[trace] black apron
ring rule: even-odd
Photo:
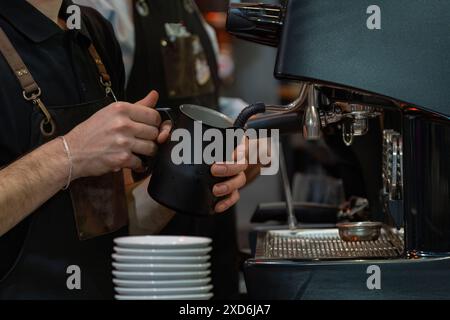
[[[129,79],[127,87],[127,99],[131,101],[138,101],[147,95],[152,88],[160,93],[159,106],[175,108],[182,104],[196,104],[216,109],[218,106],[219,84],[218,68],[215,53],[209,37],[203,25],[202,18],[195,4],[190,0],[162,0],[156,1],[134,0],[135,50],[134,64]],[[171,40],[166,31],[166,23],[181,23],[192,36]],[[206,66],[209,70],[205,71]]]
[[[0,280],[0,299],[113,299],[113,288],[111,272],[111,257],[114,238],[126,234],[127,212],[122,172],[95,178],[80,179],[73,182],[73,186],[68,190],[59,192],[17,226],[14,228],[25,230],[26,235],[19,254],[10,270]],[[114,101],[109,76],[100,58],[93,45],[89,48],[90,54],[96,63],[106,95],[103,99],[78,105],[46,107],[40,99],[40,89],[1,29],[0,30],[1,52],[16,75],[24,91],[24,97],[28,97],[32,109],[30,151],[57,136],[66,134],[77,125],[86,120],[96,112]],[[76,266],[81,272],[81,290],[73,289],[71,280],[67,283],[73,272],[70,266]],[[102,209],[94,212],[90,211],[95,206],[93,194],[83,199],[86,190],[99,190],[100,198],[95,199],[102,204]],[[114,214],[103,220],[109,210],[113,210]],[[19,236],[11,241],[20,241]],[[113,204],[118,206],[112,209]]]
[[[158,105],[162,107],[170,107],[177,111],[180,104],[194,104],[218,109],[219,83],[218,68],[215,54],[212,44],[203,24],[201,14],[192,0],[134,0],[134,14],[135,35],[136,43],[134,65],[128,82],[127,93],[127,98],[132,101],[137,101],[141,99],[152,89],[158,90],[160,97]],[[205,236],[213,239],[213,250],[211,254],[212,270],[212,281],[215,299],[238,298],[238,256],[235,212],[232,208],[226,213],[212,217],[198,218],[180,214],[176,215],[161,233],[171,235],[184,235]],[[171,39],[166,30],[165,23],[181,23],[192,36],[187,38]],[[208,66],[210,75],[204,67],[205,61]],[[200,50],[197,41],[201,44]]]

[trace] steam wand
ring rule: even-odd
[[[297,227],[297,220],[294,212],[292,196],[290,185],[288,177],[286,163],[283,148],[280,142],[279,150],[279,154],[280,166],[281,176],[286,203],[287,210],[288,216],[288,226],[290,230],[295,230]]]
[[[320,93],[316,85],[309,83],[301,83],[299,96],[296,100],[287,105],[266,105],[266,111],[270,111],[279,114],[301,112],[299,111],[304,110],[303,115],[303,135],[306,140],[314,141],[320,139],[321,135],[321,122],[319,112],[319,103]]]

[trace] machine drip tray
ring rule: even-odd
[[[384,229],[378,241],[352,243],[341,241],[336,228],[321,229],[301,229],[294,231],[269,229],[257,232],[255,257],[246,261],[244,271],[249,298],[261,300],[333,299],[450,299],[450,256],[410,259],[403,254],[404,247],[402,233],[389,229]],[[370,285],[376,277],[380,288],[375,288]]]
[[[382,228],[380,238],[375,241],[346,242],[340,239],[338,229],[334,228],[329,228],[325,229],[304,229],[291,231],[289,230],[272,230],[259,233],[257,237],[257,243],[255,259],[279,259],[302,260],[330,260],[353,259],[377,259],[382,258],[391,259],[401,257],[404,249],[403,232],[392,229]]]

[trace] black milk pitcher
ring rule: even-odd
[[[223,114],[214,110],[199,106],[186,104],[179,107],[179,116],[173,124],[174,130],[183,129],[189,133],[190,141],[182,143],[190,149],[190,161],[180,163],[179,158],[175,162],[172,154],[175,148],[179,151],[181,141],[174,141],[170,138],[166,143],[160,146],[152,170],[152,174],[148,189],[149,195],[157,202],[177,212],[197,216],[208,216],[214,214],[214,207],[220,199],[214,196],[212,192],[213,186],[228,179],[215,177],[211,174],[211,164],[205,162],[203,158],[203,152],[207,146],[211,144],[211,141],[205,141],[202,137],[206,130],[215,129],[221,133],[224,146],[222,153],[224,157],[223,162],[232,157],[226,154],[226,131],[244,127],[247,120],[252,115],[265,111],[265,104],[257,104],[246,107],[234,123],[230,118]],[[159,109],[163,111],[167,112],[167,109]]]

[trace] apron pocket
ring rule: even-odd
[[[210,67],[203,47],[198,36],[194,35],[195,36],[179,37],[172,41],[166,40],[161,40],[161,49],[165,73],[165,79],[169,98],[181,98],[192,97],[214,93],[215,89]]]

